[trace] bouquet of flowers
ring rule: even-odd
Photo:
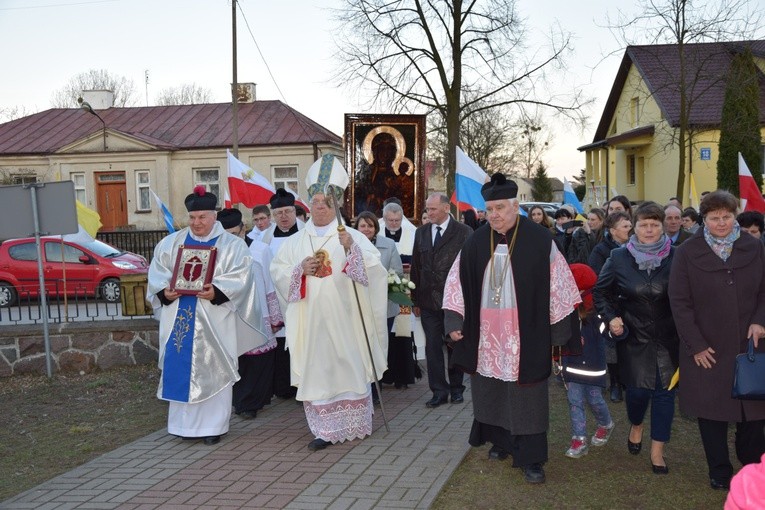
[[[391,269],[388,274],[388,299],[397,304],[405,306],[412,306],[413,304],[410,295],[410,290],[415,288],[415,284],[406,278],[401,278]]]

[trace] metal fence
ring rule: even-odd
[[[157,230],[137,231],[120,231],[98,232],[97,239],[122,250],[132,252],[141,255],[149,261],[153,256],[153,250],[157,243],[168,234],[167,230]]]
[[[127,316],[122,314],[122,305],[120,301],[110,302],[88,291],[83,287],[73,287],[69,281],[66,296],[63,292],[63,281],[56,281],[54,287],[45,292],[48,306],[48,323],[57,323],[91,321],[120,320],[131,319],[135,316]],[[17,299],[13,305],[0,308],[0,327],[6,325],[34,325],[43,323],[43,309],[39,297],[39,287],[30,284],[28,287],[17,289]],[[134,318],[145,318],[151,315],[147,314]],[[50,284],[50,279],[45,281]]]
[[[68,287],[64,293],[64,282],[46,279],[46,284],[51,285],[46,294],[48,305],[48,322],[53,323],[132,319],[133,315],[123,315],[122,305],[120,301],[110,302],[94,294],[92,290],[87,291],[84,286],[73,286],[72,282],[68,282]],[[28,286],[16,289],[17,298],[12,306],[0,307],[0,325],[31,325],[43,323],[43,311],[39,296],[39,286],[35,283]],[[168,234],[166,230],[151,230],[149,231],[129,231],[99,232],[96,238],[119,249],[132,252],[141,255],[150,261],[153,256],[153,250],[157,243]],[[147,318],[148,314],[134,316],[138,318]],[[135,306],[131,312],[135,313]]]

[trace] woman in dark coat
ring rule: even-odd
[[[757,463],[765,451],[765,401],[731,399],[735,355],[746,351],[748,337],[759,339],[759,351],[765,351],[765,263],[765,252],[761,243],[741,230],[735,220],[737,201],[730,193],[718,190],[707,195],[701,205],[704,227],[677,249],[670,281],[670,297],[680,339],[680,408],[683,413],[697,417],[708,464],[711,488],[727,489],[734,471],[729,458],[727,436],[729,422],[736,422],[735,448],[738,459],[742,464]]]
[[[400,314],[400,305],[388,300],[387,327],[389,332],[388,349],[388,368],[379,382],[393,384],[398,388],[414,383],[414,361],[412,341],[412,337],[397,337],[391,331],[395,317]],[[365,235],[373,243],[380,253],[381,263],[389,272],[393,271],[400,277],[404,276],[403,265],[394,241],[380,234],[380,228],[378,219],[374,214],[368,211],[363,211],[358,216],[355,223],[356,229]],[[373,400],[379,400],[375,385],[372,385]]]
[[[607,216],[604,221],[603,232],[603,238],[592,250],[588,258],[588,265],[598,274],[608,258],[612,250],[626,243],[629,239],[632,229],[632,224],[630,215],[623,211],[617,211]]]
[[[631,426],[628,441],[628,449],[631,454],[639,454],[642,447],[643,420],[650,401],[651,407],[651,461],[653,473],[664,474],[669,472],[664,457],[664,444],[669,441],[674,409],[675,390],[667,389],[678,364],[678,338],[670,307],[668,294],[669,276],[673,251],[670,240],[663,232],[664,209],[654,202],[645,202],[635,210],[635,233],[624,247],[613,250],[601,271],[594,292],[595,305],[602,319],[608,324],[611,335],[617,339],[620,379],[626,386],[626,407]]]
[[[595,246],[602,241],[604,233],[604,227],[605,213],[603,209],[597,208],[592,208],[588,214],[586,225],[576,229],[573,233],[566,257],[567,261],[571,264],[576,263],[587,264],[590,255]]]
[[[626,243],[629,239],[632,229],[631,217],[624,211],[616,211],[605,218],[603,229],[603,238],[595,247],[589,255],[588,264],[596,274],[599,274],[603,266],[613,250]],[[605,352],[609,375],[609,393],[611,402],[621,402],[623,398],[623,388],[618,379],[618,360],[614,342],[607,337]]]

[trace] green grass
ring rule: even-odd
[[[138,366],[79,376],[56,375],[50,382],[46,377],[19,376],[0,380],[0,490],[0,501],[22,492],[122,445],[162,428],[166,419],[166,404],[156,399],[155,394],[158,382],[158,372],[155,366]]]
[[[441,491],[432,508],[437,510],[466,509],[488,510],[527,509],[721,509],[728,493],[711,490],[708,483],[707,469],[696,421],[675,413],[671,441],[665,446],[665,456],[671,472],[667,476],[653,475],[650,464],[650,416],[646,418],[642,453],[637,456],[629,455],[626,445],[629,427],[623,403],[609,405],[616,427],[608,444],[601,447],[590,447],[588,454],[580,459],[567,458],[564,454],[570,443],[570,424],[565,389],[553,382],[550,388],[551,424],[549,434],[549,460],[545,467],[547,479],[545,484],[535,486],[524,482],[521,470],[511,467],[512,460],[492,461],[487,459],[489,445],[472,449]],[[588,428],[591,436],[596,424],[588,409]]]

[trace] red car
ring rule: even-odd
[[[120,302],[120,275],[148,273],[148,265],[146,259],[136,254],[122,251],[98,240],[77,243],[68,241],[62,241],[60,237],[42,237],[41,241],[42,265],[45,281],[46,289],[51,296],[63,295],[96,296],[110,302]],[[19,298],[35,297],[39,295],[39,279],[35,238],[4,240],[0,246],[0,307],[5,307],[15,304]]]

